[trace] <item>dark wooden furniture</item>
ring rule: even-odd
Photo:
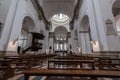
[[[85,68],[88,69],[93,69],[94,71],[95,67],[94,64],[94,60],[48,60],[48,69],[81,69],[85,69],[83,66],[83,64],[87,64],[88,67],[88,64],[90,68]],[[63,68],[58,67],[56,68],[56,64],[57,65],[59,66],[62,65],[67,67]],[[76,66],[74,67],[68,68],[67,66],[72,66]],[[78,64],[80,67],[81,68],[77,68]],[[51,65],[51,64],[53,64],[52,68]]]
[[[70,76],[85,77],[103,77],[116,78],[120,78],[120,71],[111,71],[97,70],[70,70],[72,69],[68,70],[64,70],[52,69],[30,69],[32,70],[27,70],[23,72],[24,76],[25,76],[24,80],[29,80],[29,77],[32,76],[39,76],[37,75],[44,76]]]
[[[31,32],[32,36],[32,41],[29,45],[25,45],[27,46],[21,51],[24,53],[29,50],[34,51],[39,51],[37,50],[42,49],[42,45],[44,44],[40,43],[40,40],[43,40],[45,36],[44,35],[39,33]]]
[[[120,59],[107,58],[109,59],[105,58],[107,59],[101,59],[96,62],[96,64],[97,64],[99,69],[104,70],[119,70],[120,72]]]
[[[11,60],[0,60],[0,71],[1,75],[0,80],[7,80],[9,78],[14,76],[14,69],[12,68],[10,62],[11,64]]]

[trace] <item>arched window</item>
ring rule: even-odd
[[[67,50],[67,46],[65,42],[64,47],[64,49]]]
[[[108,36],[111,35],[116,35],[116,32],[114,28],[113,23],[110,19],[108,19],[105,21],[106,25],[106,33]]]

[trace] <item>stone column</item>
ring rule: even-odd
[[[90,41],[88,33],[85,32],[81,32],[80,34],[81,42],[81,48],[82,54],[87,54],[91,53],[91,48]]]
[[[14,21],[16,13],[18,6],[19,0],[11,0],[11,2],[7,16],[6,21],[4,25],[4,27],[1,38],[0,47],[0,51],[6,51],[8,45],[13,48],[17,47],[11,43],[13,43],[13,41],[9,41],[11,34]],[[12,51],[12,49],[9,50]]]

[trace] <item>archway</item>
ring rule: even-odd
[[[33,32],[34,30],[35,24],[31,17],[27,16],[23,19],[22,27],[21,32],[20,36],[19,34],[18,45],[18,53],[20,53],[20,49],[26,48],[28,46],[29,48],[29,45],[32,41],[32,35],[28,32]]]
[[[91,32],[90,27],[89,18],[86,14],[82,19],[80,27],[80,36],[81,40],[80,45],[82,53],[85,54],[91,53],[93,49],[92,50],[92,46],[91,41],[92,41],[91,36]]]
[[[57,26],[59,27],[56,27],[54,31],[55,35],[55,40],[54,38],[55,42],[54,40],[55,43],[54,43],[56,47],[55,46],[55,51],[58,51],[62,52],[67,51],[67,35],[68,31],[66,27],[62,26]]]
[[[112,6],[112,11],[115,21],[115,23],[117,30],[118,35],[120,35],[120,7],[119,3],[120,5],[120,0],[115,0]]]

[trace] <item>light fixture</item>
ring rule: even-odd
[[[96,41],[91,41],[92,44],[96,45]]]
[[[15,45],[17,43],[18,39],[17,37],[13,42],[12,45]]]

